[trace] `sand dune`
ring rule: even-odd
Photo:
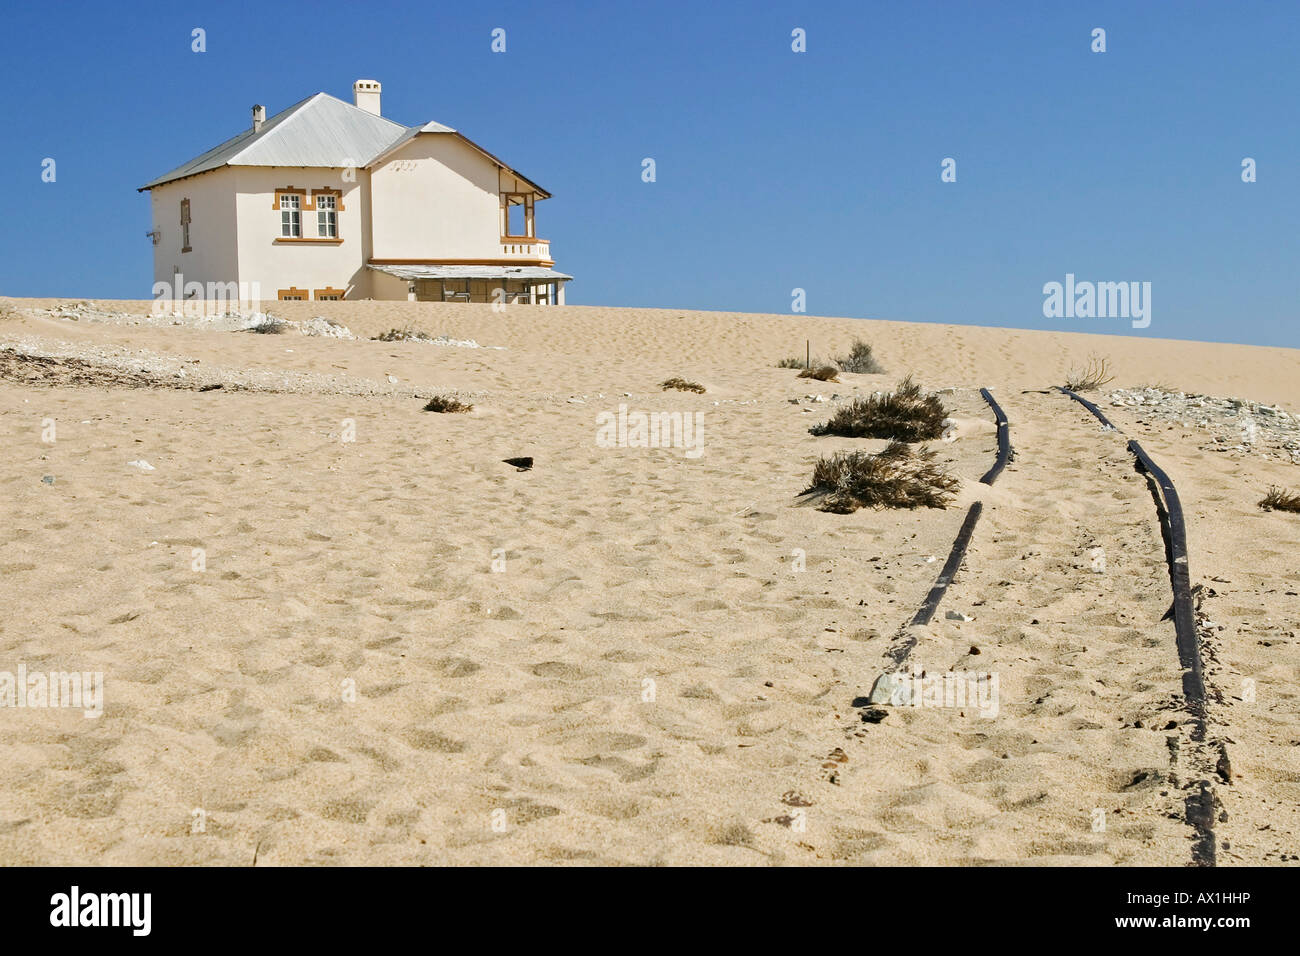
[[[1293,862],[1300,840],[1300,579],[1300,517],[1256,506],[1269,484],[1300,486],[1300,465],[1256,448],[1209,453],[1206,429],[1107,404],[1121,435],[1104,431],[1077,403],[1047,389],[1095,351],[1111,358],[1116,383],[1249,399],[1300,412],[1300,351],[1241,346],[845,319],[623,309],[366,302],[274,303],[274,313],[297,322],[321,315],[347,326],[358,339],[256,334],[145,320],[149,303],[101,302],[71,318],[71,302],[14,299],[0,325],[0,434],[8,450],[0,471],[7,520],[0,524],[0,667],[104,673],[103,716],[58,709],[0,709],[10,785],[0,790],[0,853],[21,864],[747,864],[1055,863],[1187,865],[1192,855],[1184,802],[1196,759],[1188,748],[1161,533],[1151,495],[1123,443],[1137,437],[1177,482],[1188,515],[1193,584],[1203,585],[1212,737],[1230,741],[1231,783],[1218,779],[1220,864]],[[963,482],[951,508],[828,514],[798,503],[818,455],[886,443],[808,434],[840,401],[892,386],[908,373],[942,394],[958,424],[952,440],[932,444]],[[887,667],[885,654],[933,582],[969,502],[986,504],[965,568],[911,654],[926,671],[998,674],[997,716],[957,707],[893,707],[875,724],[854,703]],[[701,415],[699,457],[678,448],[602,447],[596,417],[620,409]],[[821,384],[774,366],[785,355],[840,355],[857,336],[870,341],[887,372]],[[977,483],[994,458],[997,437],[978,387],[991,387],[1010,419],[1017,458],[992,488]],[[405,325],[499,349],[369,340]],[[422,399],[445,392],[475,404],[470,414],[426,414]],[[675,374],[705,385],[706,393],[662,392],[658,383]],[[502,460],[533,456],[531,471]]]

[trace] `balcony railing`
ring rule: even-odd
[[[502,254],[504,258],[511,258],[535,260],[550,260],[549,240],[523,237],[503,237],[501,241]]]

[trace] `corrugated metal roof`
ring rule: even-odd
[[[438,265],[370,265],[367,267],[405,280],[422,279],[524,279],[570,280],[573,277],[545,267],[531,266]]]
[[[398,140],[415,131],[323,93],[318,93],[284,110],[267,120],[260,130],[249,129],[190,161],[139,188],[144,191],[171,181],[230,165],[344,168],[350,166],[363,167]]]

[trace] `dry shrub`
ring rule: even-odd
[[[814,379],[825,382],[839,382],[838,378],[839,370],[833,366],[827,365],[822,365],[818,367],[806,369],[800,372],[798,378],[807,378]]]
[[[755,840],[753,833],[743,822],[732,822],[718,829],[713,838],[712,842],[719,846],[753,847]]]
[[[780,360],[777,364],[777,368],[790,369],[803,369],[805,364],[804,360],[793,356]]]
[[[924,395],[910,375],[892,392],[856,399],[835,411],[828,422],[810,428],[810,434],[889,439],[905,442],[913,442],[940,438],[949,413],[936,394]]]
[[[705,392],[705,388],[701,385],[697,383],[688,381],[679,377],[673,377],[661,383],[661,388],[664,390],[675,389],[681,391],[687,391],[701,394]]]
[[[1260,507],[1266,510],[1276,510],[1300,513],[1300,494],[1278,486],[1270,486],[1267,494],[1259,503]]]
[[[422,410],[443,413],[455,413],[468,412],[473,409],[473,404],[466,404],[447,396],[435,396],[428,401]]]
[[[877,374],[884,372],[884,369],[875,358],[871,346],[860,339],[856,338],[847,355],[837,360],[840,367],[843,371],[853,373]]]
[[[420,330],[408,326],[400,329],[393,328],[372,338],[373,341],[389,342],[408,341],[415,341],[420,342],[431,341],[433,337]]]
[[[1076,392],[1096,390],[1112,381],[1113,377],[1110,373],[1110,360],[1095,354],[1088,359],[1088,363],[1084,367],[1072,366],[1067,374],[1065,388]]]
[[[259,334],[283,334],[289,331],[292,326],[288,321],[273,317],[268,315],[263,322],[251,327],[247,330]]]
[[[819,510],[835,513],[850,513],[864,507],[879,509],[886,508],[947,507],[960,481],[934,460],[934,452],[927,447],[914,448],[904,442],[894,441],[881,452],[872,454],[863,451],[841,452],[819,459],[815,466],[811,485],[804,493],[821,492],[826,495],[818,506]]]

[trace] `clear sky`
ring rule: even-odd
[[[148,298],[153,275],[148,198],[135,188],[247,127],[254,102],[274,113],[319,90],[349,101],[356,77],[382,81],[384,114],[408,126],[436,119],[461,131],[554,193],[538,210],[538,234],[551,240],[558,269],[573,275],[569,303],[790,313],[793,288],[805,289],[807,313],[1300,346],[1300,2],[899,2],[405,3],[322,1],[309,3],[10,3],[0,37],[7,227],[0,234],[0,295]],[[1079,281],[1151,283],[1150,326],[1134,330],[1128,318],[1045,318],[1043,286],[1070,273]],[[506,53],[491,52],[491,31],[506,29]],[[207,52],[191,52],[193,28],[205,29]],[[56,159],[56,182],[41,181],[44,158]],[[1255,159],[1257,182],[1242,182],[1242,161]],[[956,161],[956,182],[941,182],[943,159]],[[806,53],[792,51],[794,28],[806,30]],[[1094,28],[1105,29],[1106,52],[1092,52]],[[655,160],[655,182],[641,178],[645,158]]]

